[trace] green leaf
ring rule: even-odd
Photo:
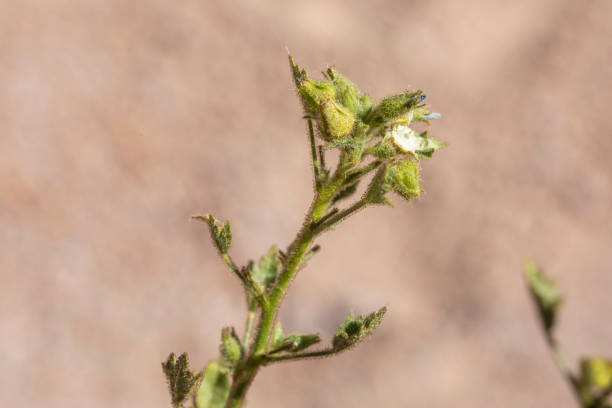
[[[202,216],[203,215],[192,216],[192,218],[205,222],[208,224],[211,236],[215,245],[221,254],[227,254],[231,246],[232,238],[229,220],[222,225],[211,214],[207,214]]]
[[[173,406],[178,408],[184,400],[188,397],[192,390],[201,379],[201,374],[192,372],[189,368],[189,364],[188,357],[186,353],[181,354],[177,359],[174,353],[171,353],[165,363],[162,363],[162,368],[166,376],[169,388]]]
[[[280,271],[281,265],[278,248],[276,246],[272,246],[266,255],[260,258],[259,262],[257,264],[253,264],[250,272],[254,282],[258,284],[263,291],[269,289],[275,282]]]
[[[352,312],[338,328],[333,339],[333,346],[334,350],[339,351],[344,350],[359,343],[372,333],[379,326],[386,311],[386,306],[366,316],[359,316],[355,318]]]
[[[356,115],[362,118],[371,110],[373,104],[370,98],[366,95],[361,93],[354,83],[337,71],[334,66],[327,69],[328,76],[332,81],[336,88],[336,99],[343,105],[352,111]]]
[[[359,181],[356,182],[344,188],[335,196],[334,197],[331,202],[331,205],[333,205],[337,202],[347,198],[354,194],[356,192]]]
[[[445,143],[439,141],[428,137],[428,132],[417,133],[406,124],[400,123],[394,126],[388,134],[388,135],[398,149],[403,152],[412,154],[417,157],[424,158],[430,158],[435,151],[445,146]]]
[[[227,327],[222,329],[220,350],[222,355],[230,366],[235,365],[242,357],[243,351],[241,343],[233,327]]]
[[[230,373],[227,367],[220,361],[214,360],[207,365],[204,372],[204,376],[200,386],[194,397],[194,404],[196,408],[224,408],[230,391]]]
[[[419,169],[418,164],[415,160],[409,159],[405,159],[389,167],[386,178],[393,191],[405,198],[407,200],[409,200],[420,195],[421,189],[419,182]]]
[[[525,265],[525,274],[530,292],[538,309],[539,314],[541,318],[545,328],[548,332],[553,328],[555,321],[557,309],[562,302],[562,296],[556,286],[555,282],[543,274],[543,272],[532,261],[528,261]]]

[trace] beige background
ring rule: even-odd
[[[271,2],[2,0],[0,6],[0,405],[4,407],[169,407],[169,401],[159,363],[172,351],[188,351],[195,367],[216,356],[220,329],[229,323],[243,329],[244,305],[239,285],[216,256],[203,225],[187,220],[190,214],[208,212],[232,221],[235,236],[233,254],[240,263],[259,256],[273,243],[286,246],[297,229],[311,197],[311,173],[305,128],[291,82],[284,48],[287,44],[298,61],[314,74],[332,63],[376,98],[411,87],[423,88],[433,109],[444,114],[431,133],[451,145],[423,166],[424,198],[408,205],[395,198],[396,208],[370,208],[321,240],[322,250],[296,280],[281,312],[287,330],[320,332],[327,340],[349,311],[364,313],[386,304],[390,312],[377,334],[367,344],[333,359],[273,366],[260,372],[250,396],[250,407],[573,407],[571,395],[547,353],[522,280],[521,267],[525,257],[535,257],[568,293],[558,332],[573,364],[583,354],[612,356],[612,275],[610,269],[612,183],[612,74],[612,6],[609,1],[345,1]]]

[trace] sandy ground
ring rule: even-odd
[[[608,1],[357,1],[261,2],[72,0],[8,1],[0,1],[0,401],[2,407],[170,407],[160,363],[171,351],[188,351],[196,367],[217,355],[219,331],[225,324],[243,328],[244,305],[239,286],[215,254],[203,225],[189,221],[190,214],[211,212],[234,223],[234,257],[241,262],[258,257],[274,242],[284,247],[292,239],[311,198],[311,173],[305,128],[286,62],[285,45],[313,74],[333,63],[376,99],[402,89],[422,88],[443,119],[433,124],[432,134],[450,145],[423,166],[423,198],[391,208],[369,208],[320,241],[323,248],[293,284],[280,315],[287,330],[320,332],[327,340],[349,311],[365,313],[386,304],[390,313],[374,338],[352,352],[320,361],[280,365],[262,370],[249,397],[249,407],[574,407],[570,393],[548,355],[522,280],[521,265],[527,256],[537,259],[568,293],[558,333],[573,365],[583,354],[612,356],[612,275],[610,269],[612,182],[612,71],[612,7]]]

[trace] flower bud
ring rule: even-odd
[[[381,102],[370,114],[367,121],[373,126],[377,126],[397,119],[408,112],[425,98],[425,95],[420,91],[415,92],[408,92],[391,96],[384,99]]]
[[[355,123],[355,116],[350,110],[334,100],[335,99],[327,99],[320,103],[321,122],[323,126],[322,132],[323,138],[329,141],[342,138],[350,133]]]
[[[304,105],[305,110],[310,114],[315,115],[318,109],[320,103],[326,100],[335,98],[336,94],[336,90],[332,82],[328,81],[313,81],[309,79],[305,79],[300,85],[298,89],[300,95]]]
[[[360,117],[368,112],[372,106],[372,100],[366,95],[361,93],[354,83],[339,73],[334,67],[330,67],[327,71],[328,76],[332,81],[336,88],[336,99],[355,114]]]

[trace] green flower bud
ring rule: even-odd
[[[369,112],[373,104],[370,98],[366,95],[361,93],[354,83],[339,73],[334,67],[330,67],[327,71],[328,76],[332,81],[336,88],[336,99],[355,114],[360,117],[361,117]]]
[[[317,111],[319,104],[326,100],[335,98],[336,94],[336,90],[332,82],[328,81],[313,81],[309,79],[303,80],[298,89],[299,93],[301,97],[305,108],[307,112],[314,115]]]
[[[227,362],[232,365],[239,361],[242,355],[242,349],[241,345],[233,328],[227,327],[222,329],[221,336],[221,343],[220,350],[222,355]]]
[[[425,96],[420,90],[416,92],[408,92],[391,96],[383,99],[379,105],[368,115],[367,122],[374,126],[380,125],[397,119],[408,112],[423,100]]]
[[[407,159],[402,161],[388,168],[387,179],[393,191],[408,200],[415,197],[418,197],[422,191],[419,182],[419,169],[418,164],[415,160]]]
[[[350,110],[334,100],[335,99],[327,99],[320,103],[320,111],[322,119],[322,123],[323,127],[322,132],[324,139],[329,141],[339,139],[349,134],[353,128],[355,121],[355,116]]]

